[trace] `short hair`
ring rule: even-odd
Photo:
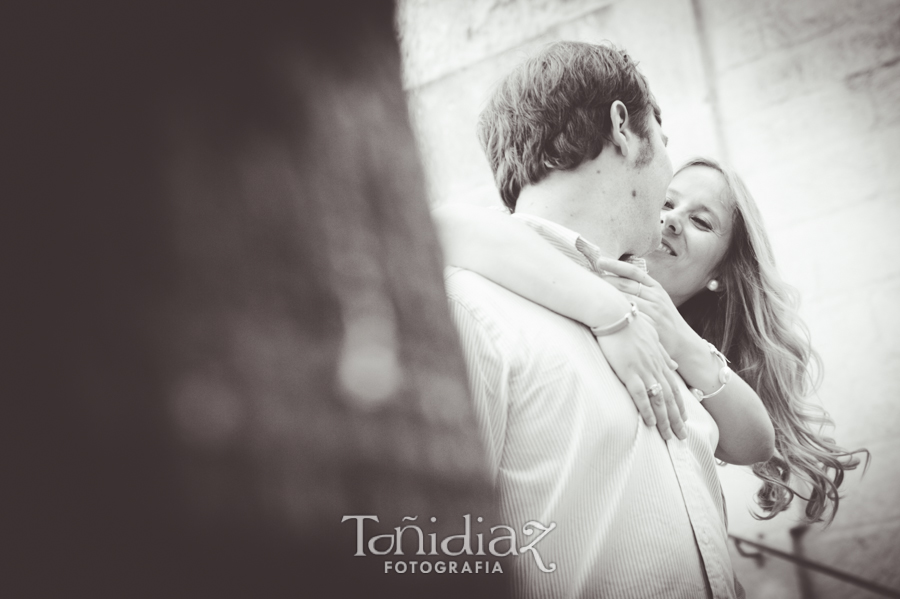
[[[636,62],[623,51],[610,44],[598,45],[576,42],[556,42],[520,65],[501,82],[479,119],[478,137],[488,158],[503,201],[512,212],[523,186],[539,182],[552,170],[570,170],[599,155],[605,142],[611,140],[610,106],[616,99],[623,103],[631,116],[630,129],[644,140],[650,137],[645,118],[651,108],[659,121],[659,109],[651,93],[645,76],[638,71]]]

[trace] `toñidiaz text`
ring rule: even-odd
[[[515,557],[522,560],[529,553],[541,571],[548,573],[556,571],[556,563],[545,564],[537,548],[538,543],[557,527],[555,523],[545,525],[535,521],[528,521],[522,528],[523,540],[531,541],[521,545],[516,530],[509,526],[501,524],[490,528],[491,535],[486,539],[483,533],[472,534],[472,519],[470,513],[463,516],[464,531],[456,535],[449,535],[439,540],[434,532],[426,533],[416,524],[402,524],[394,528],[394,533],[375,535],[366,535],[365,521],[380,522],[376,515],[344,515],[341,522],[356,521],[356,541],[355,556],[438,556],[455,557],[468,556]],[[385,561],[384,573],[503,573],[500,561],[483,560],[472,563],[468,561],[418,560],[407,559],[399,561]],[[400,522],[415,522],[419,516],[404,516]],[[478,517],[477,522],[483,522],[483,517]],[[435,522],[437,518],[432,517],[430,522]]]

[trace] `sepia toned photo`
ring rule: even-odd
[[[859,599],[900,596],[900,442],[891,434],[900,422],[900,327],[897,223],[900,211],[900,4],[892,0],[402,0],[112,5],[90,1],[75,4],[14,2],[6,11],[5,235],[7,244],[3,442],[2,597],[367,597]]]

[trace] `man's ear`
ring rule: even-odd
[[[612,142],[618,149],[622,156],[627,158],[629,154],[630,148],[629,144],[630,138],[633,134],[629,128],[629,114],[625,105],[621,101],[617,100],[611,103],[610,110],[611,131],[610,136]]]

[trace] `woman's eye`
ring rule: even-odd
[[[671,209],[673,205],[672,204],[671,200],[669,200],[667,199],[664,204],[663,208]]]
[[[711,228],[710,224],[702,219],[698,217],[693,217],[693,221],[701,228],[707,230]]]

